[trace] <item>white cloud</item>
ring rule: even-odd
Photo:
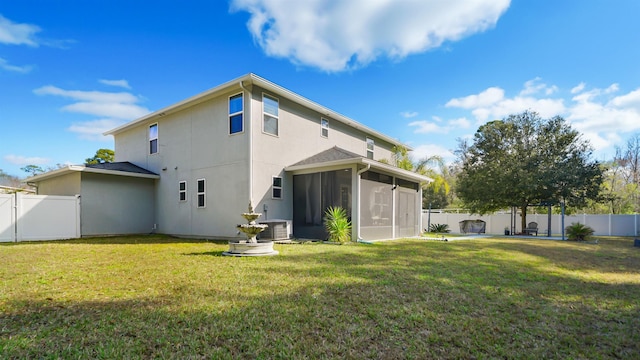
[[[471,127],[471,122],[467,119],[463,117],[463,118],[454,119],[449,121],[449,125],[455,128],[462,129],[466,129]]]
[[[575,94],[581,92],[586,86],[587,85],[583,82],[582,82],[570,90],[571,94]]]
[[[558,91],[558,89],[556,85],[549,86],[546,84],[541,82],[541,78],[537,77],[524,83],[524,89],[520,93],[521,96],[531,95],[536,94],[542,92],[546,95],[550,95]]]
[[[22,166],[23,165],[40,165],[48,163],[50,160],[46,158],[40,157],[28,157],[17,155],[10,154],[3,157],[5,161],[13,164]]]
[[[371,0],[327,1],[317,0],[295,1],[267,0],[231,0],[231,10],[251,13],[247,26],[255,40],[269,56],[287,58],[295,64],[315,67],[330,72],[340,71],[364,66],[380,57],[399,59],[411,54],[423,52],[438,47],[447,41],[455,41],[472,34],[484,31],[494,26],[510,4],[510,0],[478,0],[474,1],[456,0],[441,2],[398,0]]]
[[[106,119],[100,119],[96,120],[77,123],[72,124],[68,129],[70,131],[78,134],[78,136],[82,139],[94,141],[106,141],[110,138],[102,135],[105,132],[123,124],[126,121],[111,119]]]
[[[128,81],[123,79],[121,80],[114,80],[100,79],[99,82],[106,85],[120,87],[127,89],[131,89],[131,87],[128,83]]]
[[[403,111],[405,112],[401,112],[400,115],[405,118],[412,118],[417,116],[418,114],[418,112],[412,111]]]
[[[16,72],[21,73],[27,73],[31,71],[32,70],[32,66],[26,65],[27,66],[22,66],[12,65],[8,63],[9,62],[2,58],[0,58],[0,69],[2,69],[8,71]]]
[[[449,162],[455,159],[455,155],[449,150],[439,145],[431,144],[422,144],[417,146],[413,146],[413,150],[411,153],[411,155],[414,160],[418,160],[433,156],[441,156],[445,162]]]
[[[68,130],[77,133],[80,138],[90,140],[101,140],[105,138],[102,133],[126,122],[150,113],[148,109],[138,104],[142,98],[127,92],[119,92],[115,93],[96,91],[67,90],[49,85],[33,90],[36,95],[50,95],[59,96],[64,98],[71,99],[73,103],[63,106],[60,110],[71,112],[95,116],[99,117],[100,119],[89,120],[85,122],[75,123],[68,128]],[[121,87],[122,84],[118,81]]]
[[[496,87],[491,87],[487,89],[476,95],[470,95],[465,97],[452,99],[448,101],[445,105],[447,107],[457,107],[467,109],[490,106],[504,99],[504,90],[500,88]]]
[[[446,133],[449,131],[448,127],[444,127],[434,123],[424,120],[416,121],[409,123],[409,127],[416,127],[414,133],[424,134],[427,133]]]
[[[0,13],[0,44],[17,45],[25,45],[35,47],[39,45],[34,36],[41,30],[38,26],[24,23],[16,23],[4,17]]]
[[[525,82],[523,89],[519,95],[512,98],[506,98],[504,90],[498,87],[490,87],[480,93],[459,98],[455,98],[448,101],[445,106],[470,110],[476,119],[479,125],[489,120],[504,118],[511,114],[519,113],[528,110],[537,111],[543,118],[552,117],[565,112],[564,99],[552,98],[540,98],[533,96],[541,92],[548,96],[557,90],[557,86],[549,86],[540,82],[539,78]]]

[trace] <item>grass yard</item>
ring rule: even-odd
[[[221,256],[227,245],[155,236],[73,240],[61,242],[2,244],[0,252],[0,358],[202,358],[301,359],[344,358],[348,359],[505,358],[557,359],[640,358],[640,251],[629,238],[600,238],[597,244],[528,239],[497,238],[446,242],[412,240],[338,246],[325,244],[277,245],[278,257],[236,258]]]

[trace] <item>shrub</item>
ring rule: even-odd
[[[348,219],[347,214],[345,209],[341,207],[329,207],[326,211],[324,216],[325,228],[328,234],[328,240],[332,242],[343,243],[349,242],[351,239],[351,223]]]
[[[594,233],[594,230],[590,227],[580,223],[573,223],[566,227],[565,230],[569,240],[581,241],[585,241],[590,236]]]
[[[448,224],[431,224],[429,230],[429,232],[436,233],[449,233],[451,230],[449,228]]]

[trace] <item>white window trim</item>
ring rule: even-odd
[[[244,92],[240,92],[240,93],[233,94],[228,97],[228,103],[227,101],[228,109],[228,114],[227,121],[228,129],[228,133],[230,136],[233,135],[240,134],[244,133],[244,124],[245,120],[244,113]],[[242,116],[242,127],[241,131],[233,133],[231,131],[231,117],[234,116],[238,115],[241,114]],[[242,100],[242,110],[234,113],[231,113],[230,105],[231,99],[232,98],[237,96],[241,94]]]
[[[262,93],[262,133],[273,136],[278,137],[279,137],[280,126],[279,117],[280,107],[279,102],[279,98],[276,97],[267,93]],[[265,96],[271,98],[271,99],[276,101],[278,105],[278,115],[275,116],[271,114],[265,112],[264,101]],[[265,130],[265,115],[267,115],[276,119],[277,125],[277,133],[275,134],[270,133],[266,131]]]
[[[148,154],[150,155],[154,155],[159,153],[159,126],[157,122],[148,125]],[[156,137],[152,138],[150,133],[150,129],[155,125],[157,130],[156,133],[157,133]],[[151,142],[156,139],[156,152],[152,153],[151,150]]]
[[[321,118],[321,137],[326,138],[330,137],[329,136],[329,128],[330,130],[329,120],[325,118]],[[326,128],[327,135],[325,136],[323,133],[323,132]],[[324,122],[326,122],[326,126],[324,126]]]
[[[206,208],[206,179],[202,178],[196,180],[196,207],[199,208]],[[199,192],[199,186],[198,186],[200,181],[202,181],[204,185],[204,190],[203,192]],[[205,203],[201,206],[200,207],[199,198],[200,195],[203,195],[203,203]]]
[[[188,197],[188,193],[187,189],[188,189],[187,181],[179,181],[178,184],[178,190],[179,196],[178,201],[181,202],[187,202]],[[181,201],[180,196],[183,192],[184,194],[184,200],[182,200]],[[184,190],[180,190],[180,185],[183,184],[184,184]]]
[[[371,158],[369,159],[374,159],[375,143],[374,139],[367,137],[366,136],[365,144],[366,154],[367,156],[365,157],[369,158],[369,153],[371,153]],[[369,149],[369,143],[370,141],[372,145],[372,149]]]
[[[272,199],[279,200],[283,199],[283,178],[279,176],[272,176],[272,185],[271,187]],[[274,185],[274,179],[275,179],[278,178],[280,179],[281,186],[278,186],[280,187]],[[274,194],[274,189],[280,189],[280,197],[275,197]]]

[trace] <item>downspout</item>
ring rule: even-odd
[[[248,119],[248,125],[246,130],[248,139],[248,164],[249,170],[248,174],[249,196],[249,201],[253,207],[253,185],[252,181],[253,177],[253,145],[251,128],[252,124],[250,115],[251,115],[250,109],[251,107],[251,94],[244,86],[242,80],[239,83],[240,88],[243,90],[243,108],[244,106],[244,93],[249,93],[249,106],[244,113],[246,115],[246,119]],[[243,117],[243,121],[245,120]]]
[[[356,240],[358,243],[363,241],[360,236],[361,232],[361,220],[360,222],[361,214],[361,175],[365,172],[369,170],[372,164],[367,164],[367,166],[361,170],[357,171],[357,201],[356,208],[357,220],[357,224],[356,231],[357,229]]]

